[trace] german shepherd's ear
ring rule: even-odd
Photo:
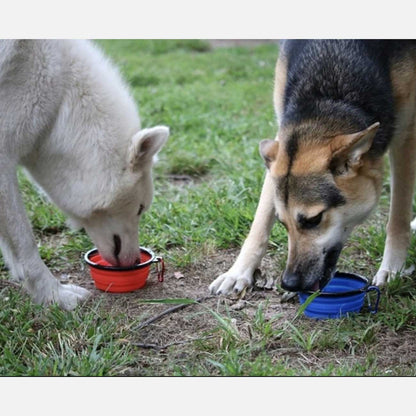
[[[267,140],[262,140],[259,144],[259,148],[260,154],[264,160],[267,168],[269,169],[270,165],[276,158],[278,151],[279,144],[277,140],[271,140],[265,139]]]
[[[155,126],[157,127],[147,128],[141,130],[133,136],[128,155],[128,160],[130,168],[133,172],[139,170],[143,163],[152,160],[166,142],[169,136],[169,128],[165,126]]]
[[[330,145],[332,154],[332,158],[330,166],[330,169],[337,174],[342,174],[349,170],[349,168],[356,168],[360,166],[361,158],[370,149],[377,131],[381,123],[377,122],[366,129],[356,133],[336,136],[332,141]]]

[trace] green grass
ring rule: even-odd
[[[276,45],[268,44],[250,48],[224,48],[212,50],[207,42],[198,40],[101,40],[97,42],[120,68],[139,106],[143,127],[161,124],[170,126],[171,137],[162,151],[154,172],[155,192],[153,205],[141,220],[140,243],[163,255],[171,270],[178,270],[199,261],[213,251],[239,247],[248,232],[259,197],[264,171],[263,163],[258,153],[258,141],[276,136],[276,125],[272,102],[274,67],[278,51]],[[398,361],[392,367],[388,360],[394,348],[383,352],[379,346],[390,339],[405,339],[416,330],[416,286],[411,278],[405,277],[389,285],[383,292],[378,315],[362,314],[345,319],[314,322],[298,316],[288,319],[282,311],[274,311],[268,301],[256,301],[254,315],[213,306],[194,305],[192,314],[213,320],[214,326],[194,334],[195,342],[163,352],[139,349],[130,341],[141,337],[133,330],[146,316],[110,312],[98,301],[71,312],[64,312],[54,307],[40,309],[14,288],[4,287],[0,293],[0,376],[112,375],[241,376],[297,376],[416,375],[416,365]],[[43,260],[57,274],[80,268],[82,254],[93,245],[86,233],[69,231],[64,215],[35,190],[20,171],[18,179]],[[369,223],[360,227],[350,240],[340,260],[340,268],[353,269],[367,276],[374,274],[380,262],[384,244],[385,215],[374,214]],[[285,230],[277,225],[272,231],[269,253],[277,256],[280,269],[284,267],[287,243]],[[385,213],[388,206],[388,175],[377,213]],[[191,181],[188,185],[178,186],[170,179],[170,175],[186,175]],[[416,257],[414,240],[409,252],[409,266]],[[7,273],[0,261],[0,277],[5,280]]]
[[[119,343],[123,336],[123,323],[121,317],[114,319],[109,319],[99,311],[99,303],[95,308],[90,310],[84,309],[73,312],[65,312],[54,306],[43,308],[33,304],[28,300],[21,297],[15,290],[3,289],[0,296],[0,343],[2,351],[2,357],[0,361],[0,376],[110,376],[122,373],[133,361],[128,348],[121,349]]]

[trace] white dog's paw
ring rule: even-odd
[[[71,310],[75,309],[77,305],[86,300],[91,296],[91,293],[87,290],[78,286],[70,284],[61,284],[53,277],[49,277],[45,279],[39,279],[33,284],[31,284],[26,281],[24,286],[34,302],[46,306],[56,303],[61,308],[65,310]]]
[[[253,278],[252,273],[244,272],[234,272],[231,270],[221,275],[210,284],[209,288],[210,294],[220,295],[239,294],[245,289],[252,286],[253,282]]]
[[[62,309],[67,310],[71,310],[75,309],[77,305],[86,300],[91,296],[91,293],[87,290],[81,287],[75,285],[69,284],[63,284],[65,285],[60,284],[58,292],[56,297],[54,300]]]

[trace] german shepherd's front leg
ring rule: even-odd
[[[219,295],[222,294],[239,293],[246,288],[253,284],[253,273],[259,266],[266,252],[270,234],[273,225],[275,221],[275,212],[273,200],[275,185],[268,171],[265,177],[259,202],[253,222],[250,231],[234,264],[229,271],[221,275],[209,285],[210,293]]]
[[[382,264],[372,282],[377,285],[382,285],[394,277],[404,269],[408,246],[410,241],[410,222],[412,218],[412,208],[413,194],[416,172],[416,129],[413,122],[411,128],[409,128],[404,136],[405,140],[394,140],[389,154],[391,170],[391,199],[389,217],[387,228],[387,235]]]

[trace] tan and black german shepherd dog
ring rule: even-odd
[[[219,276],[210,286],[210,292],[217,294],[238,293],[253,284],[253,273],[259,266],[266,251],[272,226],[277,219],[288,230],[288,258],[281,285],[285,290],[294,291],[318,290],[324,287],[334,274],[340,253],[353,228],[367,217],[378,202],[382,186],[384,154],[389,151],[391,171],[391,201],[384,253],[381,265],[373,280],[374,284],[383,285],[404,268],[410,238],[413,194],[416,172],[416,41],[406,40],[288,40],[282,42],[276,68],[274,102],[279,128],[276,140],[263,140],[260,144],[260,152],[268,168],[252,227],[237,259],[229,271]]]

